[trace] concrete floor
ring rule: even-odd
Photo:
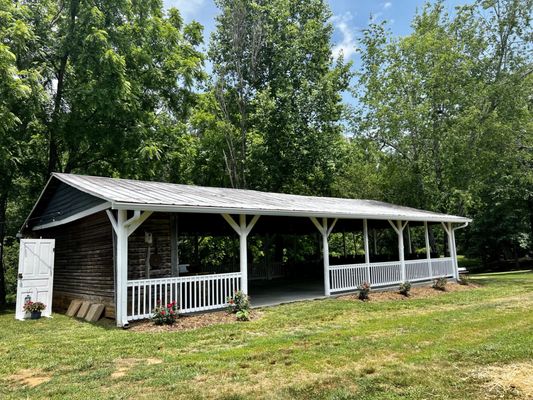
[[[298,301],[315,299],[324,297],[324,289],[322,281],[307,281],[285,280],[273,280],[271,281],[253,281],[249,282],[249,292],[251,303],[253,307],[260,307],[269,306]]]

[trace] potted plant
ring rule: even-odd
[[[30,319],[38,319],[41,317],[41,313],[46,307],[45,303],[39,302],[35,302],[29,301],[24,304],[23,308],[25,312],[29,312],[31,316],[30,315]]]

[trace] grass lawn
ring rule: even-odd
[[[533,272],[479,275],[472,279],[482,287],[473,290],[448,293],[427,299],[362,303],[355,300],[330,299],[305,302],[265,309],[262,318],[246,323],[224,324],[188,331],[159,333],[123,331],[104,324],[90,324],[58,315],[51,319],[18,322],[12,313],[0,314],[0,398],[67,398],[71,399],[128,398],[324,399],[452,399],[531,398],[533,389]]]

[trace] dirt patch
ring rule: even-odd
[[[392,291],[392,290],[387,291],[373,292],[371,290],[369,297],[372,302],[399,300],[406,301],[412,299],[424,299],[439,296],[451,292],[458,292],[472,290],[479,287],[477,284],[462,285],[449,282],[446,286],[446,291],[440,291],[427,286],[412,287],[409,297],[403,296],[396,290]],[[337,297],[342,300],[358,300],[358,294],[351,294],[347,295]]]
[[[524,362],[498,366],[492,366],[484,367],[475,371],[472,375],[476,380],[481,380],[486,388],[488,395],[495,398],[505,398],[509,396],[513,396],[529,400],[533,399],[533,362]]]
[[[35,387],[51,380],[52,376],[43,372],[42,370],[22,369],[15,374],[11,375],[8,379],[14,382],[14,383],[24,385],[24,386]]]
[[[115,361],[116,366],[116,370],[110,376],[115,379],[120,378],[126,375],[129,370],[141,363],[147,365],[151,365],[160,364],[163,362],[161,359],[153,358],[140,359],[132,358],[122,358]]]
[[[235,315],[229,314],[225,311],[219,311],[215,312],[210,312],[201,314],[180,316],[174,325],[166,325],[156,326],[151,320],[146,320],[132,323],[129,330],[136,332],[155,332],[178,331],[182,331],[191,330],[218,324],[241,323],[247,323],[243,322],[237,321]],[[262,314],[262,312],[255,310],[250,310],[250,320],[256,320],[260,318]]]

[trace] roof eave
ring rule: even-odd
[[[111,202],[111,208],[118,210],[134,210],[160,212],[204,213],[213,214],[237,214],[258,215],[297,217],[333,218],[350,219],[392,220],[416,221],[464,223],[473,221],[464,217],[445,215],[426,216],[412,217],[400,214],[396,215],[387,215],[364,213],[332,213],[322,212],[275,210],[246,208],[242,207],[217,207],[195,206],[183,206],[160,204],[149,204],[118,202]]]

